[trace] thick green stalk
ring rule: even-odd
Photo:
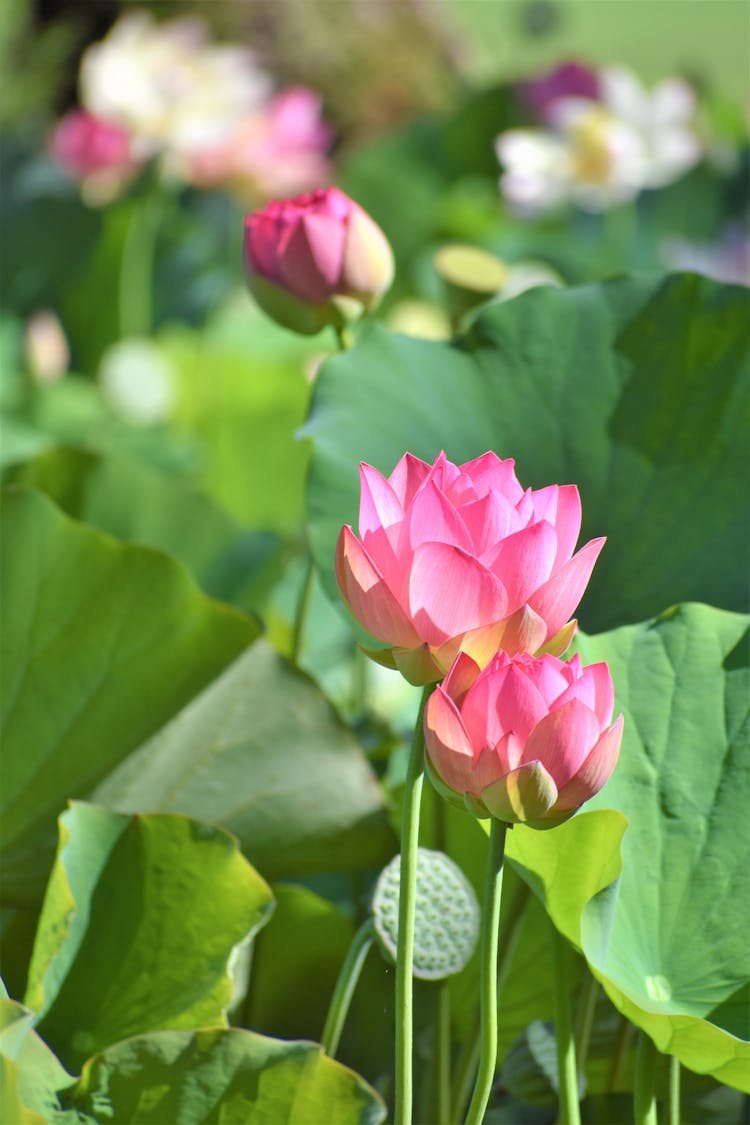
[[[404,789],[401,836],[399,910],[396,970],[395,1084],[395,1106],[394,1125],[410,1125],[412,1118],[413,1090],[413,958],[415,923],[416,875],[420,806],[424,772],[424,709],[434,685],[428,685],[424,688],[411,747]]]
[[[580,1111],[578,1093],[578,1072],[571,1014],[570,981],[570,950],[566,939],[550,924],[552,940],[555,1004],[555,1022],[560,1120],[563,1125],[580,1125]]]
[[[600,990],[600,985],[594,976],[589,972],[586,982],[578,1015],[575,1037],[576,1055],[580,1086],[580,1080],[584,1075],[593,1026],[597,1002]]]
[[[497,1000],[497,969],[499,926],[505,843],[507,824],[492,818],[481,926],[480,965],[480,1002],[481,1036],[479,1067],[472,1097],[466,1119],[466,1125],[481,1125],[491,1091],[496,1066],[498,1037]]]
[[[321,1043],[327,1054],[331,1057],[335,1056],[352,997],[360,976],[367,955],[374,941],[375,933],[372,920],[369,916],[355,934],[340,972],[331,1001],[321,1039]]]
[[[669,1125],[681,1125],[680,1120],[680,1079],[681,1075],[679,1058],[670,1055],[669,1066]]]
[[[133,200],[120,262],[118,313],[121,338],[149,336],[153,325],[152,295],[153,291],[153,272],[157,233],[161,216],[161,207],[158,199],[153,195],[143,200]]]
[[[531,893],[526,883],[519,881],[512,899],[505,912],[504,923],[499,943],[498,958],[498,995],[501,995],[518,942],[522,923]],[[477,1069],[480,1051],[481,1029],[477,1019],[476,1027],[467,1038],[461,1051],[456,1069],[455,1089],[450,1120],[455,1125],[461,1121],[472,1089],[472,1082]]]
[[[636,1052],[634,1100],[634,1125],[657,1125],[657,1119],[655,1085],[656,1049],[652,1041],[644,1032],[640,1030]]]

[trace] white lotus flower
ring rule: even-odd
[[[216,45],[208,42],[204,24],[198,19],[182,19],[159,23],[143,10],[122,16],[104,39],[88,48],[82,60],[79,76],[81,102],[91,113],[126,127],[133,135],[143,157],[165,150],[182,154],[221,139],[243,118],[264,103],[270,92],[270,79],[258,68],[250,52],[234,45]]]
[[[633,74],[621,67],[611,67],[601,72],[601,100],[565,97],[556,100],[549,110],[550,128],[509,130],[496,139],[496,153],[505,170],[499,183],[506,198],[522,212],[533,213],[571,202],[586,210],[597,211],[635,198],[643,188],[659,188],[678,178],[701,158],[703,147],[691,124],[695,108],[693,89],[679,79],[667,79],[648,94]]]

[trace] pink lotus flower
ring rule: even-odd
[[[512,459],[502,460],[491,452],[457,467],[441,453],[432,466],[406,453],[387,480],[371,466],[362,463],[359,540],[348,525],[342,529],[337,546],[336,569],[339,588],[352,613],[370,634],[392,647],[371,656],[390,667],[397,667],[412,683],[425,684],[442,678],[461,648],[482,668],[500,648],[509,653],[566,650],[576,626],[570,619],[583,594],[604,539],[594,539],[573,555],[581,524],[581,504],[577,487],[569,485],[524,490],[517,480]]]
[[[61,119],[53,133],[50,145],[51,153],[63,169],[78,179],[83,179],[92,174],[106,170],[133,171],[137,163],[132,156],[130,134],[121,126],[93,115],[84,110],[74,110]]]
[[[522,96],[541,119],[548,120],[554,104],[560,99],[574,97],[598,102],[601,92],[601,82],[597,72],[584,64],[568,60],[552,70],[538,77],[526,80],[520,87]]]
[[[607,664],[603,663],[583,667],[577,654],[567,663],[547,654],[537,658],[524,654],[511,657],[500,651],[483,671],[464,653],[460,654],[443,683],[430,696],[425,711],[425,738],[428,770],[435,786],[448,800],[482,818],[492,816],[509,823],[524,823],[537,828],[549,828],[566,820],[604,785],[615,767],[622,737],[623,715],[610,726],[615,695]]]
[[[383,233],[366,212],[337,188],[333,187],[291,199],[274,201],[245,219],[244,258],[250,289],[265,312],[286,326],[303,333],[316,332],[326,324],[340,324],[375,306],[392,281],[394,267],[391,249]]]
[[[308,190],[329,178],[331,169],[325,154],[333,138],[332,130],[322,118],[320,98],[314,91],[304,87],[292,87],[278,94],[268,105],[245,118],[221,140],[201,147],[192,153],[185,169],[186,178],[200,187],[226,186],[238,196],[253,199]]]

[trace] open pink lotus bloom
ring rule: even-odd
[[[387,480],[367,463],[360,466],[361,488],[359,540],[348,525],[340,531],[335,567],[340,590],[352,613],[370,634],[392,647],[370,655],[388,666],[397,667],[412,683],[423,684],[441,679],[461,649],[483,667],[500,648],[510,653],[544,650],[562,654],[572,638],[576,623],[569,621],[583,594],[604,539],[594,539],[573,555],[581,524],[581,504],[577,487],[569,485],[524,490],[516,478],[513,459],[501,460],[492,451],[457,467],[442,452],[432,466],[407,453]]]
[[[548,654],[536,658],[524,653],[511,657],[500,651],[483,671],[463,652],[459,655],[445,680],[431,695],[425,708],[425,736],[428,770],[434,785],[448,800],[482,818],[492,816],[509,823],[524,823],[537,828],[553,827],[572,816],[576,810],[602,788],[615,767],[622,737],[623,715],[610,726],[615,695],[607,664],[582,665],[578,654],[566,663]]]
[[[318,331],[325,323],[336,323],[374,307],[393,279],[394,266],[391,248],[382,231],[364,210],[337,188],[332,187],[290,199],[272,201],[245,219],[244,259],[249,286],[261,307],[279,322],[299,332]]]

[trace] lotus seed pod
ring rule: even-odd
[[[477,943],[479,925],[479,907],[473,888],[458,867],[442,852],[418,848],[416,877],[416,910],[413,975],[419,979],[438,980],[462,971],[471,956]],[[396,856],[382,872],[376,885],[372,906],[374,924],[381,946],[391,960],[395,961],[397,944],[400,877],[400,856]]]

